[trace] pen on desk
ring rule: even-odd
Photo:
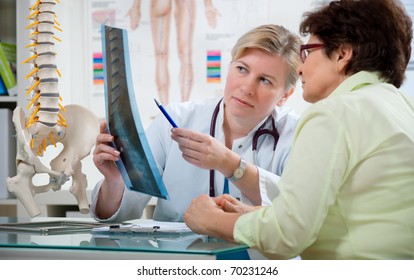
[[[166,111],[162,105],[155,99],[154,100],[156,104],[163,114],[174,128],[177,128],[178,127],[175,122],[174,122],[170,116]]]

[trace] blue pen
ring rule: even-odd
[[[162,105],[155,99],[154,100],[155,102],[158,107],[170,123],[174,128],[177,128],[178,127],[175,122],[174,122],[170,116],[166,111]]]

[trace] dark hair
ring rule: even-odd
[[[354,53],[345,70],[347,74],[353,74],[362,70],[379,72],[381,78],[397,87],[401,86],[405,78],[405,71],[411,55],[411,42],[413,35],[411,19],[399,0],[341,0],[332,2],[316,11],[305,13],[300,28],[301,35],[305,36],[309,34],[317,36],[325,45],[324,51],[328,57],[342,45],[351,45]]]

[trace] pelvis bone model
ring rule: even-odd
[[[60,0],[38,0],[31,8],[31,13],[27,18],[32,21],[26,28],[31,30],[30,39],[32,43],[28,45],[33,55],[24,62],[33,64],[32,70],[25,78],[31,78],[31,83],[26,93],[30,101],[27,107],[29,113],[27,117],[19,106],[14,110],[13,119],[17,136],[17,155],[16,159],[17,173],[15,177],[7,179],[8,190],[14,194],[32,217],[39,215],[40,210],[34,199],[35,194],[55,190],[60,190],[62,185],[72,177],[72,184],[69,191],[76,197],[81,214],[89,212],[89,205],[86,194],[87,180],[81,169],[81,160],[89,154],[99,132],[99,121],[93,113],[79,105],[70,105],[63,107],[58,89],[58,80],[60,74],[55,63],[55,50],[54,45],[55,41],[60,41],[55,34],[56,30],[61,32],[60,24],[56,21],[55,6]],[[57,142],[63,144],[63,149],[50,163],[50,168],[44,165],[40,160],[49,145],[57,146]],[[32,180],[35,174],[47,173],[49,177],[49,183],[45,185],[35,186]]]

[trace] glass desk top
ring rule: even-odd
[[[0,218],[0,258],[7,259],[7,252],[13,249],[36,250],[38,249],[59,250],[100,251],[105,253],[116,252],[114,253],[124,252],[151,253],[197,255],[213,255],[220,259],[248,259],[247,246],[193,233],[178,234],[134,233],[91,233],[93,227],[102,225],[89,218],[36,218],[23,220],[14,218]],[[23,224],[24,228],[14,228],[14,223],[21,225]],[[31,229],[30,225],[35,225]],[[6,227],[11,224],[10,228]]]

